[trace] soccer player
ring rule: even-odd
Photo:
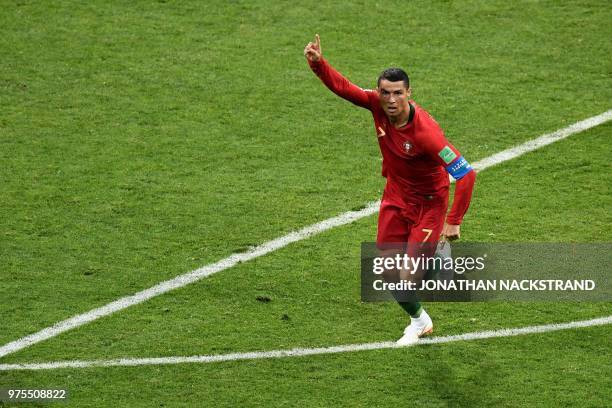
[[[353,84],[339,73],[323,58],[319,34],[314,41],[307,44],[304,50],[304,54],[312,70],[332,92],[360,107],[370,110],[373,116],[376,135],[383,158],[382,175],[387,179],[381,202],[378,221],[377,248],[384,248],[388,244],[397,243],[406,244],[408,256],[432,256],[436,245],[441,238],[451,241],[460,238],[460,225],[470,203],[476,175],[471,166],[447,139],[436,121],[410,98],[411,90],[407,74],[400,68],[389,68],[380,73],[375,90],[363,89]],[[419,338],[432,332],[434,327],[431,318],[415,298],[405,301],[394,294],[400,305],[410,316],[410,321],[397,343],[401,345],[415,344]],[[449,191],[449,179],[447,172],[457,180],[451,211],[447,214]]]

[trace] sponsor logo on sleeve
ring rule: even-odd
[[[438,154],[439,156],[446,164],[450,164],[457,156],[447,144]]]

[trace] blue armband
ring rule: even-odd
[[[446,170],[454,179],[459,180],[467,174],[472,170],[472,166],[461,156],[452,163],[446,167]]]

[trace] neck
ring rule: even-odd
[[[411,106],[407,103],[406,102],[406,107],[400,115],[389,117],[389,120],[393,126],[397,128],[401,127],[405,125],[409,122],[410,118],[410,111]]]

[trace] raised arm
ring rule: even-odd
[[[368,95],[366,91],[352,83],[338,72],[323,58],[320,42],[320,36],[316,34],[314,42],[309,42],[304,49],[304,53],[309,65],[313,71],[330,90],[339,96],[349,101],[358,106],[368,109],[370,109],[370,103]]]

